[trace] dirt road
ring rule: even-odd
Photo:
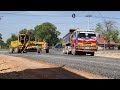
[[[62,66],[58,66],[53,64],[46,63],[41,61],[37,61],[24,58],[19,57],[15,57],[6,55],[0,54],[0,79],[103,79],[105,78],[106,80],[106,77],[102,77],[97,75],[92,74],[82,71]]]
[[[120,60],[120,52],[98,52],[94,55],[97,56],[104,57],[115,58],[119,58]]]

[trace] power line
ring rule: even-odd
[[[30,16],[34,16],[47,17],[71,17],[71,15],[67,16],[63,15],[65,16],[61,16],[51,15],[37,15],[33,14],[35,15],[31,14],[15,14],[17,13],[21,13],[19,12],[12,12],[10,13],[0,13],[1,14],[6,14],[17,15]]]
[[[17,12],[12,12],[4,13],[0,13],[1,14],[6,14],[17,15],[30,16],[34,16],[47,17],[71,17],[71,15],[67,15],[65,16],[66,15],[62,16],[58,15],[60,16],[52,15],[37,15],[33,14],[35,15],[31,14],[19,14],[23,12],[29,12],[27,11],[15,11]],[[120,19],[120,18],[108,17],[103,17],[99,11],[97,12],[99,13],[101,17],[97,16],[91,16],[94,18],[101,18],[114,19]],[[75,16],[78,17],[86,17],[84,16]]]
[[[98,11],[98,12],[102,18],[104,18],[101,13]],[[106,20],[104,19],[103,20],[106,22]]]
[[[9,12],[11,11],[7,12],[3,11],[3,13],[1,10],[0,14],[14,14],[24,12],[28,12],[26,11],[17,11]]]
[[[68,22],[64,23],[60,22],[52,22],[50,23],[57,24],[76,24],[87,23],[85,22],[74,23],[70,22],[72,23]],[[35,23],[17,23],[20,24],[37,24]],[[15,23],[6,23],[9,24],[17,24]],[[93,23],[97,23],[95,22],[90,22]],[[41,22],[41,24],[42,24],[42,23]]]

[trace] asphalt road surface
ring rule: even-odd
[[[5,51],[4,50],[0,51],[0,53],[2,53],[7,54],[18,57],[23,57],[31,59],[38,60],[54,64],[60,65],[64,65],[68,67],[71,67],[75,69],[82,70],[98,75],[105,76],[109,78],[120,79],[120,59],[114,58],[101,57],[97,56],[92,56],[86,55],[88,56],[82,55],[74,55],[76,56],[70,55],[62,54],[62,51],[56,50],[50,50],[50,53],[47,53],[43,52],[40,54],[39,54],[36,52],[30,52],[18,54],[9,54],[8,51]]]

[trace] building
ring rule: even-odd
[[[113,40],[110,40],[108,44],[108,40],[105,40],[102,36],[99,35],[99,36],[96,37],[97,38],[97,45],[98,45],[98,49],[104,49],[105,46],[105,49],[109,49],[110,46],[110,49],[117,49],[117,46],[119,44],[115,43]],[[110,44],[109,43],[110,43]]]

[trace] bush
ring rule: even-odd
[[[118,45],[118,50],[120,50],[120,45]]]

